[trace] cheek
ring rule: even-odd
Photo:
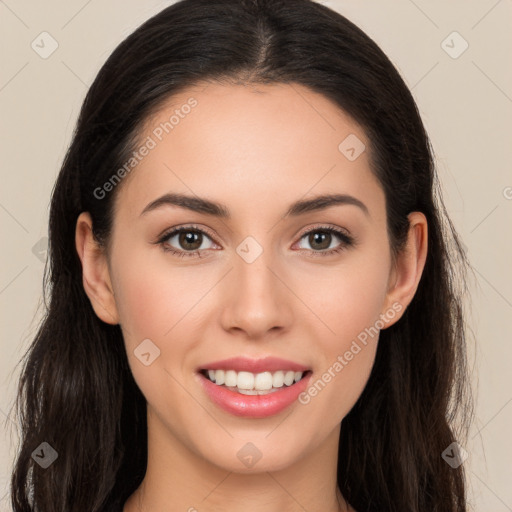
[[[377,257],[378,253],[368,255],[356,263],[330,275],[329,285],[320,294],[318,288],[315,294],[317,300],[310,295],[312,301],[316,302],[320,316],[329,329],[329,335],[316,336],[318,352],[321,356],[321,363],[316,375],[304,397],[303,403],[314,403],[329,426],[339,423],[356,402],[363,390],[369,377],[374,362],[381,325],[380,317],[386,294],[390,262]]]
[[[182,381],[181,366],[187,359],[195,340],[200,338],[194,330],[200,328],[193,320],[195,314],[200,310],[197,306],[203,294],[204,278],[202,285],[199,278],[194,272],[172,267],[162,256],[156,257],[149,251],[139,255],[134,250],[128,258],[118,259],[115,267],[114,280],[117,307],[129,362],[134,379],[149,403],[158,403],[162,401],[161,389],[172,390],[164,401],[174,408],[181,398],[184,402],[186,397],[180,395],[180,387],[172,377]],[[150,354],[146,360],[147,366],[141,356],[146,353]]]
[[[330,328],[332,336],[328,338],[329,354],[333,349],[341,350],[367,328],[373,326],[378,319],[385,302],[388,284],[390,260],[381,256],[384,251],[375,250],[354,255],[351,261],[334,272],[329,273],[328,280],[324,281],[324,287],[316,289],[314,301],[318,304],[318,310],[322,312],[322,317]]]
[[[191,313],[200,300],[205,286],[203,272],[201,279],[199,273],[191,269],[179,268],[168,263],[162,255],[158,255],[156,249],[138,257],[134,254],[117,265],[115,276],[116,304],[123,329],[131,343],[135,343],[147,338],[163,341],[171,337],[176,326]]]

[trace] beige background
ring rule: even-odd
[[[477,343],[470,350],[476,357],[474,376],[477,397],[476,420],[465,448],[470,455],[464,464],[470,479],[471,510],[485,512],[512,511],[511,442],[512,411],[511,360],[512,298],[511,243],[512,205],[511,141],[512,75],[510,64],[512,33],[512,0],[450,0],[394,0],[334,1],[322,2],[339,11],[365,30],[383,49],[398,68],[415,97],[434,146],[448,210],[466,245],[478,281],[472,286],[472,307],[468,321]],[[1,342],[0,375],[0,419],[14,428],[1,429],[0,452],[0,512],[10,510],[5,496],[7,480],[14,454],[15,428],[8,415],[14,397],[18,372],[16,365],[35,330],[42,287],[44,239],[47,233],[48,205],[52,187],[67,148],[83,97],[100,67],[115,46],[139,24],[172,2],[132,0],[87,0],[31,2],[0,0],[1,65],[0,69],[1,155],[0,223],[2,244],[0,280]],[[45,30],[59,43],[56,51],[44,60],[30,45]],[[456,59],[443,50],[442,42],[456,30],[470,46]],[[450,36],[445,44],[452,54],[463,48],[464,41]]]

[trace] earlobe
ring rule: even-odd
[[[82,212],[77,219],[75,235],[75,246],[82,265],[82,274],[83,286],[86,293],[97,316],[103,321],[109,324],[115,325],[119,323],[118,314],[105,251],[94,238],[92,230],[92,220],[88,212]]]
[[[398,314],[393,315],[393,319],[386,324],[387,328],[399,320],[412,300],[415,294],[425,266],[428,248],[428,226],[426,218],[424,214],[420,212],[413,212],[408,215],[409,223],[409,228],[406,246],[402,252],[398,255],[393,271],[385,303],[387,310],[398,303],[401,306]]]

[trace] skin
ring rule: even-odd
[[[141,141],[192,96],[199,103],[124,179],[116,199],[112,238],[107,251],[97,245],[92,236],[90,215],[82,212],[76,225],[76,247],[83,266],[83,284],[98,317],[108,323],[121,325],[132,372],[147,401],[149,457],[145,480],[128,501],[123,511],[234,511],[261,512],[350,510],[337,488],[336,473],[340,424],[364,389],[375,358],[377,335],[306,405],[298,403],[269,418],[250,419],[233,416],[211,402],[200,386],[195,370],[205,363],[240,355],[257,359],[270,355],[302,363],[313,369],[313,383],[349,348],[358,335],[398,303],[401,308],[382,328],[397,322],[414,296],[425,262],[427,247],[427,223],[423,213],[411,212],[408,245],[393,264],[387,235],[384,192],[369,168],[368,150],[350,162],[337,147],[351,133],[370,147],[363,129],[324,97],[300,85],[211,85],[192,88],[172,98],[146,124]],[[191,223],[214,234],[202,236],[201,257],[178,258],[154,242],[166,229]],[[232,215],[228,220],[168,205],[141,215],[147,204],[168,192],[186,193],[226,204]],[[355,205],[339,205],[293,217],[284,217],[291,202],[333,192],[353,195],[367,206],[368,215]],[[346,229],[358,242],[338,253],[323,257],[313,254],[343,244],[334,233],[324,246],[302,233],[323,225]],[[150,366],[142,365],[133,350],[147,337],[162,351]],[[248,235],[257,240],[264,252],[253,262],[248,264],[235,250]],[[263,456],[251,469],[243,466],[236,454],[247,442],[253,443]],[[165,243],[184,253],[188,248],[176,236]]]

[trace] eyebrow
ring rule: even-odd
[[[207,199],[176,193],[168,193],[149,203],[140,214],[142,215],[166,205],[178,206],[192,211],[225,219],[230,219],[231,217],[229,210],[225,205]],[[360,200],[350,195],[344,194],[323,194],[310,199],[295,201],[289,208],[285,216],[290,216],[295,217],[310,212],[323,210],[330,207],[338,205],[352,205],[360,208],[369,217],[369,212],[367,206]]]

